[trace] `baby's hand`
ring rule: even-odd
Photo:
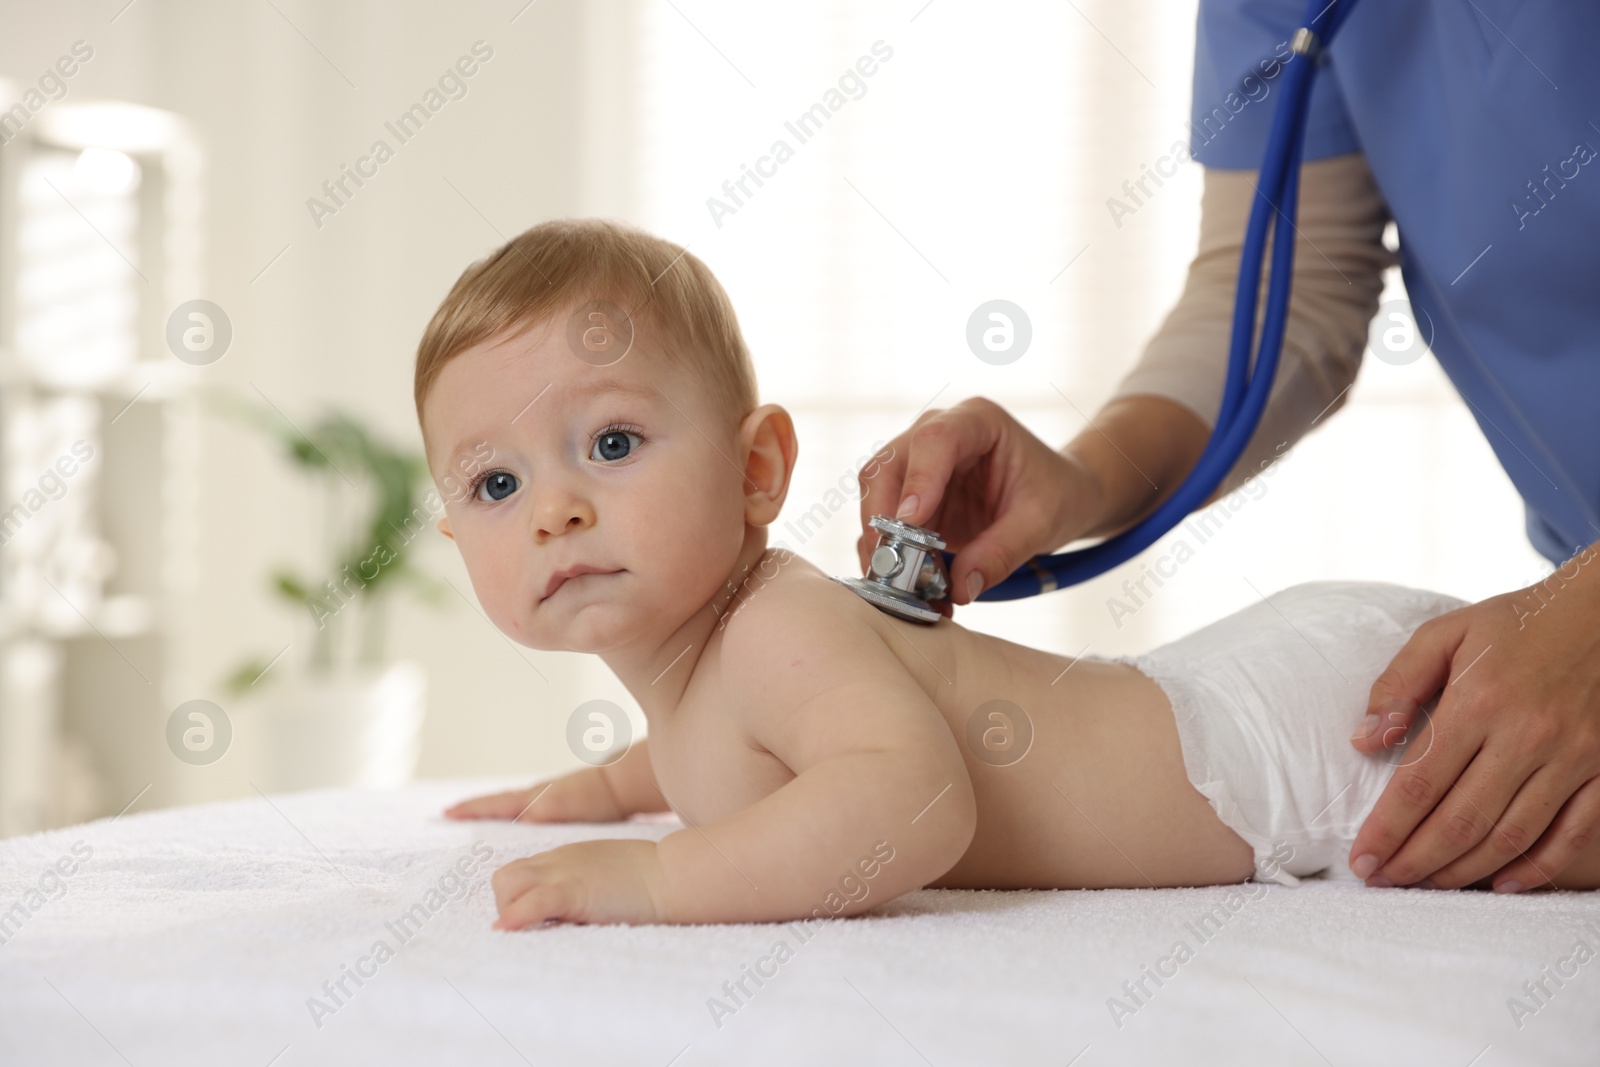
[[[468,799],[444,810],[444,816],[453,819],[501,819],[534,822],[613,822],[626,818],[597,768],[585,768],[547,782],[535,785],[525,790],[516,790]]]
[[[553,920],[598,924],[643,924],[663,921],[657,902],[663,878],[655,842],[635,840],[595,840],[568,844],[500,867],[491,878],[499,914],[494,929],[515,930]]]

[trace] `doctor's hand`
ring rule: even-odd
[[[1358,750],[1371,754],[1401,744],[1419,705],[1443,689],[1432,722],[1432,744],[1421,758],[1398,768],[1359,833],[1350,852],[1350,868],[1371,885],[1409,885],[1429,878],[1438,889],[1466,886],[1492,875],[1496,892],[1512,892],[1547,884],[1600,834],[1600,542],[1596,542],[1537,585],[1447,613],[1421,625],[1371,689],[1367,719],[1351,741]]]
[[[909,429],[892,440],[860,473],[862,531],[857,545],[864,574],[879,537],[868,521],[879,513],[936,531],[955,554],[950,566],[950,599],[933,602],[935,608],[948,618],[954,604],[969,604],[979,592],[1005,578],[1032,556],[1050,551],[1088,532],[1098,519],[1101,496],[1098,483],[1084,465],[1039,440],[996,403],[983,398],[969,398],[951,408],[925,411]]]

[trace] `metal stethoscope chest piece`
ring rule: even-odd
[[[880,539],[870,558],[867,578],[834,577],[840,582],[880,609],[910,621],[935,624],[941,616],[928,602],[947,597],[949,581],[943,551],[946,543],[933,531],[901,522],[889,516],[875,515],[869,524],[880,532]]]

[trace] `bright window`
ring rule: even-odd
[[[1106,202],[1185,135],[1192,63],[1194,3],[1138,7],[1101,2],[984,5],[824,3],[797,9],[698,0],[641,6],[636,220],[704,258],[730,291],[756,358],[764,400],[783,403],[797,417],[802,453],[788,503],[771,536],[834,573],[859,573],[853,546],[860,527],[852,471],[924,409],[982,394],[1002,403],[1043,439],[1059,446],[1076,433],[1135,359],[1178,293],[1195,241],[1200,170],[1188,162],[1132,215],[1114,220]],[[1478,598],[1531,580],[1541,564],[1522,534],[1520,501],[1431,357],[1400,368],[1370,358],[1347,408],[1293,451],[1269,486],[1173,577],[1122,618],[1109,605],[1171,542],[1087,587],[1021,602],[962,611],[960,621],[1023,643],[1106,655],[1144,649],[1296,582],[1341,577],[1396,581]],[[968,349],[966,321],[979,304],[1000,297],[1023,307],[1032,323],[1032,346],[1017,362],[993,366]]]

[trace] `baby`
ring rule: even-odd
[[[431,472],[441,485],[464,483],[438,527],[456,542],[484,611],[504,634],[527,647],[598,653],[642,706],[649,732],[618,760],[520,791],[463,801],[449,817],[602,822],[671,809],[686,826],[656,841],[598,840],[569,844],[502,866],[492,878],[502,930],[558,921],[597,923],[753,922],[850,915],[913,889],[1189,886],[1351,874],[1343,858],[1397,763],[1424,757],[1430,736],[1425,715],[1394,758],[1362,756],[1347,743],[1372,682],[1417,627],[1462,602],[1436,594],[1378,584],[1320,583],[1295,587],[1140,658],[1077,660],[970,631],[946,617],[926,626],[885,614],[797,555],[767,546],[767,527],[781,512],[798,453],[794,425],[782,406],[758,403],[751,361],[727,295],[703,262],[673,244],[607,221],[562,220],[533,227],[464,272],[429,323],[419,347],[414,393]],[[1566,889],[1600,886],[1600,841],[1553,883]]]

